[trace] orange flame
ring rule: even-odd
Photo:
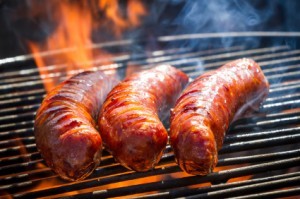
[[[91,37],[92,33],[95,28],[107,27],[109,24],[109,28],[116,37],[120,37],[122,32],[127,29],[140,25],[140,18],[146,14],[146,11],[141,1],[135,0],[129,0],[127,3],[126,16],[123,16],[117,0],[95,0],[93,4],[91,1],[53,1],[55,5],[55,12],[52,17],[57,24],[53,33],[49,36],[48,36],[46,41],[37,43],[29,40],[28,45],[31,52],[32,52],[39,70],[46,91],[50,90],[62,80],[58,78],[54,78],[56,73],[58,77],[71,75],[70,71],[85,70],[90,69],[94,67],[93,60],[97,59],[101,59],[103,64],[111,64],[110,59],[112,55],[102,50],[92,48],[93,43]],[[94,20],[99,18],[95,17],[95,5],[99,7],[100,11],[105,18],[102,20]],[[47,67],[52,65],[59,65],[59,67],[55,67],[51,70]]]
[[[127,10],[127,20],[123,18],[119,9],[118,4],[118,0],[102,0],[100,1],[99,2],[99,8],[104,11],[105,16],[110,19],[112,20],[112,22],[117,26],[114,26],[115,32],[118,36],[124,29],[128,28],[133,27],[140,25],[140,16],[146,15],[146,11],[144,7],[139,0],[132,0],[128,1]]]

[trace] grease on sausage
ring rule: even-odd
[[[174,151],[176,160],[181,169],[191,174],[204,175],[212,172],[217,162],[218,151],[222,146],[225,133],[232,121],[250,109],[258,108],[260,104],[266,97],[268,93],[269,84],[258,64],[252,60],[244,58],[230,62],[218,69],[204,74],[195,79],[184,91],[177,101],[175,107],[171,112],[170,127],[170,142]]]
[[[34,130],[37,146],[41,154],[48,166],[54,170],[58,175],[64,179],[73,181],[83,179],[89,175],[99,164],[102,150],[102,140],[99,133],[96,128],[96,122],[100,108],[107,94],[116,83],[116,80],[108,77],[98,70],[97,72],[83,72],[67,80],[60,84],[47,94],[37,112],[34,126]]]
[[[138,171],[146,171],[153,168],[159,162],[168,139],[168,134],[158,116],[165,113],[175,101],[181,91],[188,81],[187,75],[173,67],[166,65],[162,65],[149,70],[134,74],[127,78],[116,86],[109,94],[103,105],[101,113],[99,117],[99,126],[104,145],[121,164],[126,167]]]

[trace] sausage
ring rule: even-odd
[[[159,117],[162,117],[164,113],[168,113],[171,106],[175,103],[176,99],[188,81],[188,76],[174,67],[167,65],[161,65],[152,69],[131,75],[122,82],[117,85],[108,95],[103,105],[99,118],[99,126],[104,145],[109,152],[111,152],[114,157],[119,163],[127,168],[137,171],[146,171],[152,169],[158,163],[167,144],[168,134]]]
[[[183,92],[176,102],[175,108],[171,109],[170,126],[170,143],[174,151],[176,161],[181,168],[188,173],[196,175],[205,175],[212,172],[217,163],[218,152],[222,146],[225,134],[231,122],[245,113],[253,109],[258,109],[262,102],[268,95],[269,84],[259,65],[250,59],[243,58],[228,63],[216,70],[205,73],[194,80]]]
[[[117,82],[113,78],[105,76],[101,71],[93,72],[87,71],[78,74],[60,84],[47,94],[36,114],[34,126],[34,130],[37,147],[48,166],[54,170],[61,178],[72,181],[84,179],[99,165],[102,151],[102,140],[99,133],[96,128],[98,114],[101,106],[107,94]]]

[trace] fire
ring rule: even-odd
[[[112,20],[112,22],[117,26],[114,26],[115,32],[119,36],[123,30],[127,28],[134,27],[140,25],[140,16],[146,15],[146,11],[144,7],[139,0],[134,0],[128,1],[127,10],[127,20],[123,18],[118,6],[118,0],[102,0],[100,1],[99,2],[99,8],[104,11],[106,17]]]
[[[105,0],[83,1],[60,1],[56,0],[51,2],[54,13],[50,14],[51,19],[55,22],[54,29],[47,38],[46,41],[38,42],[28,41],[28,46],[33,55],[39,70],[40,75],[45,87],[46,91],[50,90],[61,81],[58,77],[70,76],[75,71],[87,70],[95,67],[93,61],[101,58],[101,64],[113,64],[109,59],[113,56],[103,50],[93,48],[92,34],[101,34],[101,28],[108,28],[112,31],[116,38],[120,38],[123,31],[136,27],[141,23],[141,17],[147,13],[143,4],[138,0],[131,0],[127,1],[126,8],[121,9],[118,0]],[[50,70],[46,67],[59,65],[60,66]],[[41,8],[37,2],[36,8]],[[98,16],[100,12],[103,17]]]

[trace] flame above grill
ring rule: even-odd
[[[102,60],[102,64],[111,64],[111,55],[107,52],[98,48],[96,49],[92,48],[93,44],[92,38],[93,34],[102,34],[101,30],[104,28],[110,29],[115,38],[120,38],[123,31],[130,28],[138,26],[141,23],[140,18],[146,14],[146,10],[141,1],[135,0],[129,0],[123,12],[119,5],[119,1],[115,0],[110,1],[108,0],[81,1],[60,1],[56,0],[50,2],[53,13],[47,13],[55,24],[48,24],[54,26],[54,31],[50,33],[46,40],[41,42],[27,41],[30,50],[33,54],[41,76],[47,76],[47,71],[42,68],[53,65],[64,64],[67,66],[62,69],[54,72],[66,73],[66,76],[70,76],[69,71],[76,70],[78,71],[91,69],[94,65],[93,60]],[[41,52],[61,50],[65,48],[65,52],[54,55],[49,58],[41,56]],[[48,81],[44,81],[44,85],[47,92],[60,82],[52,80]],[[40,3],[32,4],[32,10],[39,9]],[[101,12],[104,17],[101,18],[97,12]]]

